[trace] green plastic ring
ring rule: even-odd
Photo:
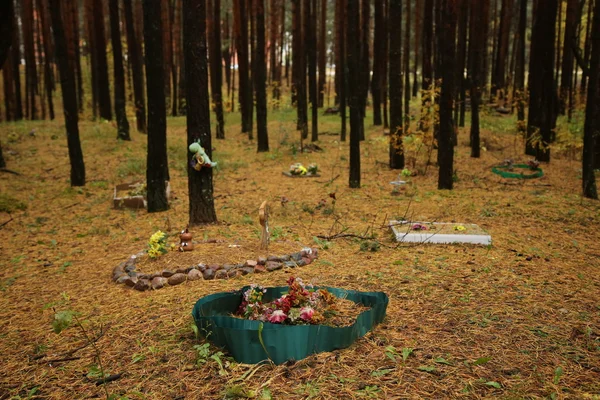
[[[529,179],[539,178],[543,176],[543,172],[541,168],[537,168],[532,170],[530,166],[526,164],[515,164],[510,166],[497,166],[492,168],[492,172],[501,176],[504,178]],[[507,171],[508,168],[513,168],[526,169],[534,172],[530,174],[519,173]]]

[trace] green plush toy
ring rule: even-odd
[[[199,140],[189,145],[189,151],[194,153],[191,161],[191,165],[194,170],[200,171],[204,167],[209,168],[214,167],[218,164],[216,162],[212,162],[201,145]]]

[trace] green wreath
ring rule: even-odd
[[[529,179],[539,178],[543,176],[543,172],[541,168],[533,168],[526,164],[514,164],[508,165],[496,166],[492,168],[492,172],[501,176],[504,178]],[[525,169],[530,171],[532,173],[528,174],[522,173],[509,171],[509,169]]]

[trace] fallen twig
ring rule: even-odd
[[[106,377],[100,379],[95,382],[96,386],[98,386],[120,379],[122,376],[122,374],[118,373],[120,374],[113,374]]]
[[[21,174],[15,171],[4,168],[0,168],[0,172],[4,172],[12,174],[19,176],[21,175]]]
[[[340,174],[339,174],[327,181],[314,181],[321,184],[329,184],[336,180],[336,179],[340,177]]]
[[[12,215],[11,215],[9,220],[6,221],[1,224],[0,223],[0,228],[1,228],[13,220]]]

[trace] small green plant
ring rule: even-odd
[[[16,199],[9,196],[4,193],[0,193],[0,212],[11,213],[16,210],[24,210],[27,208],[27,204],[21,201]]]
[[[396,362],[396,358],[399,357],[400,357],[400,355],[394,346],[388,345],[390,346],[386,346],[384,352],[385,354],[391,361]]]
[[[223,376],[228,374],[224,367],[221,357],[224,355],[221,351],[211,354],[210,347],[209,343],[205,343],[201,345],[194,345],[193,347],[196,351],[196,365],[199,367],[207,363],[211,360],[215,361],[219,368],[219,375]]]
[[[363,240],[365,241],[361,241],[360,246],[360,250],[362,251],[366,251],[375,252],[379,250],[380,250],[380,243],[377,241]]]
[[[244,386],[239,384],[233,384],[235,385],[228,386],[224,389],[223,394],[223,399],[238,399],[251,398],[255,398],[257,395],[256,391],[248,389]]]
[[[324,239],[319,239],[317,236],[313,237],[313,240],[321,249],[326,250],[330,248],[331,244],[332,243]]]

